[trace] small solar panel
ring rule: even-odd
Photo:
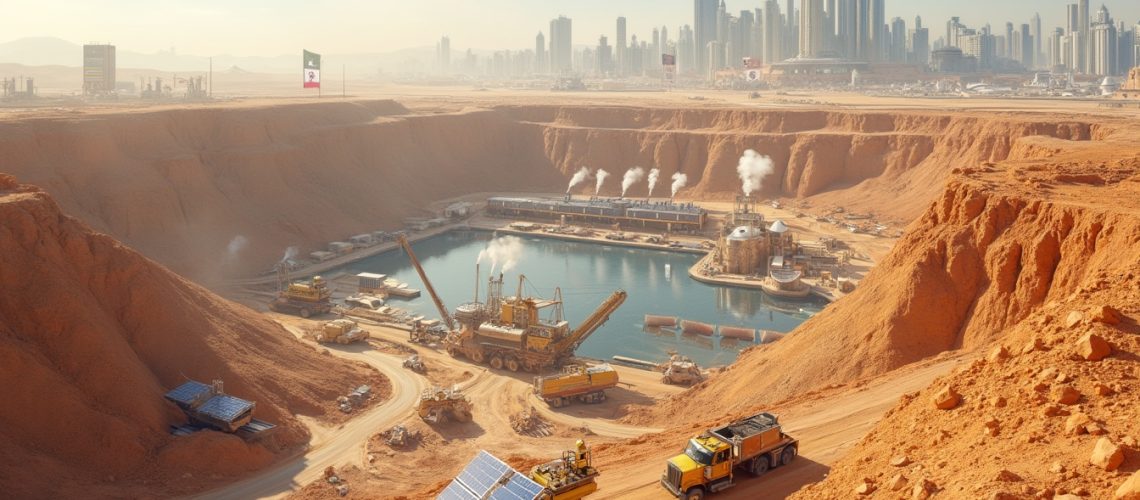
[[[485,498],[512,500],[534,500],[542,490],[541,486],[516,472],[503,462],[485,451],[481,451],[436,498],[443,500],[477,500]]]
[[[245,412],[254,406],[254,403],[242,399],[227,395],[216,395],[198,408],[199,413],[211,416],[226,421],[232,421]]]
[[[515,473],[510,478],[507,483],[492,493],[490,497],[491,500],[536,500],[541,494],[544,488],[540,485],[524,475],[520,473]]]
[[[187,381],[187,382],[172,390],[166,393],[165,397],[170,400],[185,405],[191,404],[196,400],[201,393],[211,391],[211,386],[195,381]]]

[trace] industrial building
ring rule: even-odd
[[[83,89],[84,95],[101,95],[114,93],[116,84],[116,46],[108,44],[89,44],[83,46]]]
[[[568,196],[560,199],[501,197],[488,198],[487,209],[491,215],[511,217],[529,217],[559,221],[564,224],[581,223],[620,224],[626,227],[652,228],[673,231],[698,231],[703,229],[708,217],[708,211],[693,204],[616,199],[592,198],[585,200],[575,200]]]

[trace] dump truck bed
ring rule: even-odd
[[[611,388],[616,386],[618,382],[618,376],[616,371],[608,365],[595,366],[575,373],[565,373],[557,376],[543,377],[535,377],[535,391],[540,397],[547,398],[568,397]]]
[[[713,429],[709,432],[726,443],[739,444],[737,459],[742,461],[753,457],[785,442],[777,417],[769,413],[759,413],[761,414]]]

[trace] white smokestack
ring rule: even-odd
[[[771,158],[759,154],[755,151],[750,149],[745,151],[739,161],[737,169],[738,174],[742,182],[742,188],[745,195],[750,195],[761,188],[764,178],[773,173],[774,170]]]
[[[486,259],[491,262],[491,268],[490,273],[493,275],[497,266],[501,266],[500,272],[507,272],[514,268],[521,259],[523,252],[523,244],[521,239],[515,236],[501,236],[490,241],[485,249],[481,250],[477,258],[477,264],[481,263]]]
[[[660,175],[660,169],[654,168],[649,171],[648,178],[649,197],[651,197]]]
[[[598,169],[595,174],[596,180],[596,185],[595,194],[596,196],[600,194],[600,190],[605,180],[610,174],[606,171],[602,169]]]
[[[678,192],[681,188],[685,187],[687,183],[687,175],[682,173],[675,173],[672,177],[673,182],[671,188],[671,197],[675,197]]]
[[[630,169],[624,174],[622,184],[622,196],[624,198],[629,188],[634,184],[641,181],[644,177],[645,173],[644,169],[640,167],[635,167]]]
[[[569,182],[569,184],[566,192],[569,194],[572,188],[586,180],[589,176],[590,173],[587,167],[583,166],[573,175]]]

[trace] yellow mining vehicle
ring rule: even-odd
[[[608,363],[596,366],[571,365],[565,368],[561,374],[555,376],[535,377],[534,382],[534,390],[535,394],[553,407],[561,407],[577,401],[588,403],[600,403],[606,400],[605,390],[617,386],[619,379],[618,374]]]
[[[321,276],[315,276],[308,282],[292,282],[289,276],[288,266],[280,263],[277,267],[278,287],[278,295],[268,306],[273,311],[299,315],[305,319],[315,314],[324,314],[332,311],[331,290]]]
[[[489,277],[486,302],[479,302],[477,292],[474,302],[462,305],[455,311],[454,318],[435,291],[406,238],[401,236],[399,240],[433,300],[449,332],[443,343],[449,354],[456,357],[464,356],[477,363],[486,363],[495,369],[522,370],[536,372],[545,368],[561,366],[572,357],[577,347],[606,322],[611,314],[627,299],[627,293],[623,290],[614,291],[578,328],[572,330],[563,318],[563,305],[560,289],[556,288],[553,300],[523,296],[524,275],[520,275],[517,294],[509,297],[503,297],[503,275]],[[548,312],[547,318],[540,318],[540,312]]]
[[[560,459],[536,466],[531,470],[530,478],[545,489],[541,498],[553,500],[578,500],[597,490],[596,477],[600,474],[592,465],[592,450],[581,440],[577,440],[575,450],[564,451]]]
[[[743,469],[755,476],[761,476],[771,468],[787,465],[793,461],[797,455],[798,441],[783,432],[776,416],[769,413],[760,414],[710,430],[697,437],[690,439],[684,451],[668,460],[665,471],[659,483],[675,497],[691,500],[699,500],[709,493],[714,493],[735,486],[735,469]]]
[[[417,408],[418,415],[426,422],[440,424],[451,422],[467,423],[472,420],[471,402],[457,389],[451,388],[432,387],[423,391]]]
[[[346,319],[337,319],[323,324],[321,329],[316,333],[316,341],[322,343],[328,343],[347,344],[365,340],[370,338],[370,333],[360,328],[358,324],[354,321]]]

